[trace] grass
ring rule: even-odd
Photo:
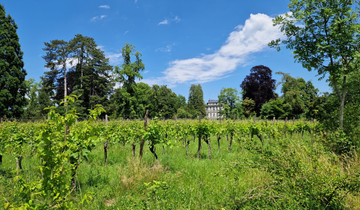
[[[146,146],[142,162],[132,156],[130,145],[123,146],[119,144],[109,145],[108,158],[108,164],[104,166],[104,157],[102,144],[99,144],[89,157],[89,163],[83,162],[79,168],[77,178],[77,190],[73,197],[75,203],[81,200],[86,193],[92,193],[93,199],[87,204],[78,204],[77,208],[84,209],[245,209],[292,209],[292,205],[303,208],[314,204],[297,200],[295,190],[314,192],[320,191],[318,195],[322,196],[323,188],[316,186],[310,189],[305,188],[312,183],[306,179],[315,174],[318,181],[312,184],[320,183],[333,184],[330,175],[338,176],[340,183],[346,174],[351,175],[358,173],[360,166],[359,159],[356,155],[350,158],[340,158],[324,148],[315,138],[308,135],[295,135],[291,138],[289,134],[286,140],[271,141],[263,149],[259,140],[255,137],[253,142],[233,142],[232,149],[228,153],[228,144],[224,136],[221,141],[221,151],[218,150],[216,138],[211,138],[211,160],[208,159],[208,145],[203,141],[200,159],[196,159],[197,143],[191,140],[189,147],[189,153],[187,157],[183,141],[178,141],[174,146],[165,148],[165,155],[162,146],[158,145],[156,151],[159,157],[160,165],[155,162],[152,154]],[[0,169],[0,204],[4,204],[5,200],[15,199],[14,183],[12,170],[15,170],[15,159],[9,156],[4,156],[3,163]],[[41,175],[34,166],[39,165],[39,159],[35,156],[27,154],[23,161],[23,174],[29,181]],[[360,209],[360,196],[358,192],[349,192],[345,190],[340,192],[340,196],[345,196],[341,203],[341,208],[348,209]],[[273,173],[278,170],[289,170],[294,167],[294,172],[287,172],[288,175]],[[279,168],[272,168],[276,163],[283,163]],[[291,186],[292,179],[301,184]],[[317,171],[312,169],[315,164],[319,165]],[[311,193],[304,198],[311,198]],[[140,148],[136,148],[137,155]],[[314,202],[321,203],[321,199]],[[287,152],[292,154],[287,156]]]

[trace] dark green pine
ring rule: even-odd
[[[27,102],[25,97],[26,89],[25,77],[27,74],[24,68],[23,53],[20,46],[19,39],[17,32],[17,26],[11,16],[6,14],[4,7],[0,4],[0,117],[14,118],[18,118],[22,115],[23,111],[23,107],[26,106]]]

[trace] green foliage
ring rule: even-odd
[[[114,84],[112,77],[112,72],[113,68],[108,64],[109,59],[105,57],[104,52],[98,47],[93,38],[88,37],[77,34],[74,38],[69,41],[59,40],[52,40],[49,42],[45,42],[45,48],[42,49],[47,53],[43,57],[46,63],[45,65],[48,69],[42,79],[42,87],[39,93],[39,99],[47,101],[45,97],[51,97],[58,106],[66,95],[77,95],[80,97],[71,106],[75,107],[78,113],[82,119],[86,118],[88,113],[88,109],[92,109],[96,104],[100,104],[107,108],[109,95],[112,91]],[[57,111],[64,113],[63,106]]]
[[[112,96],[112,103],[115,104],[115,115],[132,119],[140,116],[141,118],[145,114],[144,110],[149,106],[148,103],[143,103],[148,99],[145,94],[149,94],[149,89],[148,85],[143,84],[140,88],[136,83],[136,78],[140,79],[144,78],[139,73],[145,69],[145,65],[143,63],[141,58],[142,54],[135,50],[135,46],[131,44],[125,43],[125,45],[122,49],[123,64],[120,66],[115,66],[115,72],[118,76],[116,81],[122,84],[121,88],[116,90],[115,96]],[[135,55],[135,61],[131,63],[131,57]],[[138,111],[137,106],[142,106]]]
[[[10,208],[29,208],[46,209],[50,208],[79,209],[117,208],[122,209],[182,209],[264,209],[268,208],[289,209],[305,208],[310,209],[324,208],[335,209],[356,209],[358,197],[360,164],[357,152],[352,150],[351,156],[334,154],[322,135],[331,135],[322,133],[321,124],[301,121],[287,122],[285,129],[288,138],[283,137],[284,121],[269,122],[264,120],[256,121],[210,121],[203,119],[201,123],[196,120],[178,120],[176,125],[174,120],[149,120],[147,130],[144,129],[144,121],[109,121],[106,127],[104,122],[95,120],[104,110],[100,107],[90,112],[90,120],[75,123],[76,113],[70,109],[64,118],[51,109],[51,118],[45,122],[33,123],[21,123],[7,122],[0,124],[1,144],[6,145],[8,139],[15,139],[22,134],[24,141],[21,154],[25,157],[25,169],[19,175],[9,178],[7,172],[13,168],[11,161],[13,154],[8,150],[4,150],[5,158],[0,170],[0,199],[0,204]],[[205,159],[204,148],[200,151],[200,159],[195,161],[198,144],[188,144],[188,157],[185,153],[184,145],[193,136],[203,136],[213,148],[217,147],[217,137],[221,138],[221,148],[227,148],[226,136],[232,133],[234,138],[232,150],[228,152],[224,149],[212,151],[211,160]],[[129,158],[132,145],[138,145],[142,138],[149,143],[149,147],[156,151],[166,147],[166,154],[158,153],[159,164],[154,164],[153,154],[145,149],[143,159]],[[106,139],[111,145],[108,151],[109,163],[104,167],[103,160],[103,143]],[[45,149],[52,151],[51,160],[40,163],[39,155],[44,156]],[[31,136],[36,136],[36,149],[30,154],[28,150],[32,148]],[[74,171],[76,180],[76,190],[70,187]],[[65,142],[65,123],[71,125]],[[50,164],[59,167],[53,169],[51,174],[45,167]],[[60,192],[59,197],[54,200],[54,192]],[[48,139],[52,139],[51,144],[43,145]],[[45,176],[49,176],[48,183],[44,184]],[[68,98],[68,104],[73,103],[74,99]],[[79,164],[85,159],[88,164]],[[343,134],[338,138],[346,139]],[[83,194],[90,191],[95,194]],[[41,170],[48,173],[41,174]],[[52,177],[48,174],[58,175]]]
[[[353,72],[358,72],[360,63],[358,50],[359,34],[360,30],[359,17],[359,1],[348,1],[338,0],[328,1],[306,0],[291,0],[289,7],[291,13],[283,15],[276,16],[273,21],[275,26],[279,26],[286,37],[284,40],[274,40],[268,45],[280,49],[280,44],[285,44],[287,48],[293,50],[295,61],[302,63],[303,67],[310,71],[315,69],[323,79],[329,72],[329,80],[334,85],[335,92],[340,100],[339,109],[339,127],[343,128],[344,109],[346,94],[347,76]]]
[[[0,117],[15,118],[19,118],[23,112],[23,108],[27,105],[27,101],[25,97],[26,91],[26,86],[25,77],[27,74],[24,68],[23,53],[20,46],[19,39],[17,32],[18,27],[15,22],[10,15],[6,15],[4,6],[0,4],[0,74],[1,75],[0,82]]]
[[[255,107],[255,101],[249,98],[245,98],[242,102],[242,104],[244,111],[245,116],[248,117],[252,115]]]
[[[242,114],[242,110],[240,104],[240,98],[239,93],[236,89],[232,88],[222,88],[220,94],[219,96],[218,94],[218,100],[219,104],[222,103],[225,111],[221,113],[221,114],[226,116],[227,118],[233,116],[233,114],[238,114],[239,116]]]
[[[198,117],[200,112],[204,117],[206,114],[205,105],[203,97],[203,91],[201,86],[199,83],[198,85],[192,84],[189,91],[188,104],[188,111],[190,115],[193,118]]]

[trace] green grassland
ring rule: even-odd
[[[155,146],[161,164],[157,164],[151,152],[145,147],[144,157],[140,163],[138,156],[138,148],[136,148],[136,158],[132,157],[131,145],[109,144],[108,163],[104,166],[104,158],[103,145],[99,143],[90,154],[88,160],[83,160],[78,170],[76,189],[68,200],[73,203],[73,208],[84,209],[360,209],[359,179],[360,159],[355,151],[349,156],[337,156],[325,147],[321,136],[311,135],[307,133],[303,136],[297,134],[276,140],[271,139],[262,148],[261,143],[256,136],[251,142],[247,136],[241,140],[235,139],[230,152],[228,150],[228,143],[224,135],[221,140],[221,150],[219,150],[215,137],[211,137],[211,160],[208,159],[208,145],[203,141],[200,158],[196,159],[197,147],[197,141],[191,140],[187,157],[183,139],[178,139],[174,145],[165,147],[165,155],[161,145]],[[2,207],[7,203],[16,203],[21,196],[15,182],[15,159],[5,154],[0,171],[0,202]],[[30,153],[24,155],[22,176],[29,181],[41,178],[41,173],[37,168],[40,164],[39,158]]]

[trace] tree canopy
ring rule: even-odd
[[[274,25],[280,26],[281,30],[287,38],[274,40],[268,45],[280,49],[281,44],[285,44],[287,48],[293,50],[295,60],[303,65],[303,67],[310,71],[315,70],[321,75],[320,79],[325,77],[328,72],[329,80],[333,83],[335,91],[340,100],[339,126],[343,128],[343,116],[345,100],[347,89],[346,85],[347,81],[347,77],[350,73],[359,69],[360,62],[358,50],[360,46],[359,37],[360,32],[359,17],[359,1],[339,0],[291,0],[289,6],[290,12],[285,15],[276,16],[274,20]]]
[[[275,85],[276,81],[272,77],[272,72],[270,68],[262,65],[258,66],[254,66],[250,71],[250,75],[247,75],[243,81],[240,86],[243,91],[243,100],[247,98],[252,99],[255,103],[254,111],[259,115],[262,105],[271,99],[276,98],[275,92]]]
[[[25,97],[26,92],[26,88],[25,77],[28,74],[24,68],[23,55],[19,41],[19,38],[17,34],[17,30],[18,28],[15,22],[10,15],[6,15],[5,9],[0,3],[0,117],[6,116],[8,119],[13,117],[17,118],[21,116],[23,112],[23,108],[27,105],[27,101]]]

